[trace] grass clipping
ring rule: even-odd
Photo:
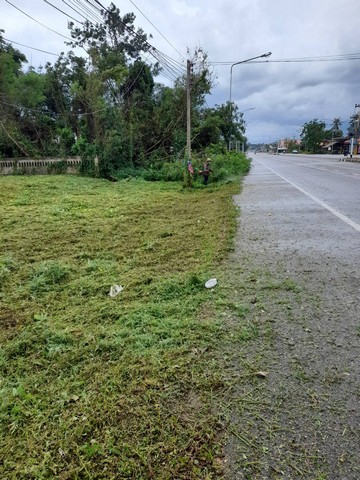
[[[181,478],[185,479],[214,478],[219,472],[218,419],[212,411],[212,395],[222,385],[217,362],[212,361],[211,346],[222,333],[221,325],[204,307],[215,293],[204,288],[204,282],[214,274],[214,268],[227,250],[234,229],[235,211],[232,201],[235,185],[191,191],[182,190],[178,184],[150,183],[139,181],[109,183],[105,181],[75,177],[8,177],[0,179],[1,231],[0,275],[1,403],[0,418],[1,428],[0,478],[95,478]],[[108,294],[112,284],[124,285],[124,290],[113,299]]]

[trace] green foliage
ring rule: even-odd
[[[212,163],[211,167],[212,171],[210,176],[212,184],[226,181],[232,181],[248,173],[250,166],[250,160],[244,154],[232,153],[223,153],[211,154],[217,149],[211,148],[206,151],[206,156],[211,156]],[[150,181],[182,181],[184,177],[185,165],[185,161],[157,163],[145,171],[143,178]],[[192,163],[194,170],[194,179],[198,181],[202,182],[202,177],[197,173],[203,169],[203,159],[199,157],[194,157]]]
[[[58,130],[59,135],[60,139],[60,145],[61,155],[64,157],[70,156],[72,153],[73,149],[75,145],[75,139],[74,134],[71,128],[69,127],[63,127]]]
[[[151,167],[145,171],[144,179],[150,181],[182,181],[184,168],[184,163],[179,161],[171,163],[166,162],[162,163],[160,167],[155,168],[155,166]]]
[[[119,132],[115,130],[110,130],[106,135],[104,142],[100,151],[99,160],[99,176],[105,178],[111,175],[125,167],[128,167],[126,160],[127,160],[126,156],[124,152],[124,144],[123,139]]]
[[[227,148],[230,141],[244,141],[245,125],[242,112],[240,112],[238,106],[232,102],[227,102],[226,104],[218,105],[214,108],[210,109],[205,112],[205,125],[212,125],[212,135],[209,139],[209,144],[211,143],[215,144],[223,141]],[[218,137],[215,137],[217,133]]]
[[[321,148],[320,144],[325,137],[325,129],[326,125],[324,121],[319,121],[318,119],[314,119],[313,121],[307,122],[303,125],[302,130],[300,135],[301,139],[306,151],[310,153],[321,153]]]
[[[17,93],[17,101],[23,106],[28,109],[36,109],[44,102],[45,98],[44,92],[45,82],[45,77],[31,70],[26,73],[18,78]]]
[[[352,115],[351,115],[349,120],[348,129],[348,134],[352,134],[359,133],[360,123],[360,113],[356,113]]]
[[[62,174],[66,173],[68,166],[66,160],[59,160],[61,161],[54,162],[50,164],[47,168],[49,174]]]
[[[95,167],[96,149],[96,145],[92,144],[88,144],[85,139],[79,139],[76,145],[76,151],[79,152],[81,158],[81,162],[79,170],[82,175],[93,176],[97,176],[98,174]]]
[[[141,58],[141,53],[148,52],[147,35],[139,28],[134,35],[128,35],[129,29],[134,30],[135,17],[132,13],[121,15],[116,5],[112,4],[101,13],[103,21],[95,25],[89,22],[76,26],[70,22],[71,47],[84,47],[88,53],[88,57],[77,56],[73,51],[62,53],[53,65],[49,63],[37,72],[31,67],[25,74],[21,69],[21,63],[27,59],[0,36],[0,95],[3,100],[0,109],[2,120],[0,124],[0,157],[33,156],[57,156],[81,155],[80,174],[108,178],[129,176],[127,172],[136,167],[135,175],[153,180],[182,181],[185,172],[189,184],[193,182],[184,167],[174,161],[183,157],[186,144],[186,79],[184,75],[179,76],[172,87],[156,84],[155,77],[160,73],[160,65],[150,68]],[[212,144],[217,153],[225,152],[229,139],[244,140],[245,123],[236,105],[228,103],[211,109],[205,107],[205,96],[210,93],[213,81],[207,55],[201,48],[197,48],[191,56],[191,111],[193,142],[192,150],[199,155]],[[212,179],[217,180],[228,178],[227,167],[221,167]],[[58,173],[65,171],[60,163],[52,169]],[[93,163],[98,156],[98,169]]]
[[[343,136],[343,132],[341,128],[342,124],[341,119],[337,117],[335,117],[332,122],[332,124],[330,130],[330,134],[331,134],[329,138],[334,138],[341,137]]]
[[[216,183],[226,181],[233,180],[239,177],[244,175],[249,172],[251,165],[250,161],[245,154],[239,153],[232,153],[220,154],[212,155],[211,158],[212,161],[211,166],[212,171],[210,177],[212,182]]]

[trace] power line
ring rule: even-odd
[[[49,54],[55,56],[59,56],[59,54],[54,53],[43,50],[33,47],[27,45],[11,40],[4,37],[1,37],[6,41],[19,45],[33,50],[39,51],[43,53]]]
[[[146,49],[145,51],[149,52],[157,61],[163,68],[162,73],[163,76],[171,81],[176,81],[178,77],[184,73],[180,68],[182,67],[182,64],[164,54],[163,54],[152,46],[145,40]],[[131,35],[137,38],[142,41],[142,37],[135,31],[133,27],[130,27],[123,22],[118,18],[116,18],[117,22]],[[100,10],[98,6],[93,3],[97,0],[89,1],[91,0],[85,0],[90,6],[101,14],[105,11],[114,18],[113,14],[109,10],[102,6],[101,2],[96,2],[105,10]],[[82,9],[85,9],[88,14],[94,15],[89,8],[82,4],[80,0],[68,0],[73,2],[76,1],[80,5]],[[97,19],[98,23],[102,23],[102,19]]]
[[[144,43],[147,49],[154,58],[166,69],[167,69],[169,74],[177,79],[176,75],[174,73],[169,66],[168,63],[164,63],[164,59],[161,59],[161,55],[163,56],[164,54],[154,47],[146,40]],[[135,31],[134,27],[130,27],[119,19],[117,19],[118,23],[122,25],[125,30],[131,35],[135,36],[137,38],[142,42],[142,37]],[[96,9],[101,12],[98,6],[93,3],[94,2],[98,5],[105,11],[114,18],[113,14],[107,8],[103,6],[99,0],[84,0]],[[174,63],[179,63],[172,59],[171,59]]]
[[[85,5],[84,5],[78,0],[69,0],[70,3],[74,5],[74,6],[72,6],[64,0],[62,0],[65,4],[69,6],[69,8],[70,8],[75,11],[88,21],[97,23],[101,23],[102,22],[102,18],[98,15],[93,12],[90,8]],[[75,7],[80,8],[80,12],[78,12],[75,8]],[[82,10],[83,13],[81,13]]]
[[[34,18],[19,8],[15,5],[10,2],[9,0],[5,0],[6,2],[22,13],[26,16],[31,19],[45,28],[62,37],[68,40],[72,40],[70,38],[52,29]]]
[[[344,54],[323,56],[311,57],[302,57],[285,59],[260,61],[253,61],[244,63],[244,64],[263,63],[293,63],[316,62],[337,61],[356,60],[360,59],[360,53],[354,53],[352,54]],[[235,62],[225,61],[223,62],[209,62],[210,64],[215,65],[230,65]]]
[[[135,7],[146,19],[167,42],[180,56],[181,57],[184,59],[183,55],[177,49],[160,31],[150,20],[137,6],[133,1],[134,0],[130,0],[130,1]]]
[[[48,4],[50,6],[57,10],[69,18],[70,18],[78,23],[82,23],[82,22],[69,15],[59,8],[52,4],[47,0],[44,0],[44,2]]]

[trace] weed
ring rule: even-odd
[[[35,268],[30,279],[29,285],[31,293],[36,294],[40,294],[51,290],[66,279],[69,273],[68,267],[57,262],[53,261],[49,261],[42,263]]]
[[[247,341],[252,340],[258,337],[259,336],[259,332],[257,326],[251,323],[250,323],[246,325],[245,325],[240,328],[239,329],[237,337],[239,341]]]

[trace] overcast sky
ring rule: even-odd
[[[136,25],[154,37],[148,40],[157,49],[184,64],[188,47],[191,51],[200,46],[206,51],[213,66],[215,85],[207,101],[209,106],[225,103],[229,99],[230,81],[230,64],[272,51],[267,63],[245,63],[233,67],[232,99],[243,113],[247,123],[247,135],[251,143],[270,142],[281,138],[298,137],[302,124],[315,118],[326,121],[329,126],[333,117],[341,117],[345,130],[349,117],[354,113],[355,105],[360,103],[360,43],[358,9],[354,0],[212,0],[114,0],[115,5],[120,9],[121,15],[131,11],[136,14]],[[64,44],[64,38],[45,28],[16,9],[5,0],[0,0],[0,28],[5,30],[5,38],[56,54],[69,49]],[[38,21],[64,35],[68,35],[67,17],[52,7],[45,0],[11,0],[11,3]],[[57,60],[55,56],[13,44],[23,52],[34,67]],[[357,54],[359,59],[340,61],[282,62],[278,60],[298,59],[353,54]],[[47,0],[52,4],[75,18],[81,18],[65,4],[78,6],[79,0]],[[101,0],[102,5],[109,6],[110,2]],[[229,65],[219,65],[218,62],[229,62]]]

